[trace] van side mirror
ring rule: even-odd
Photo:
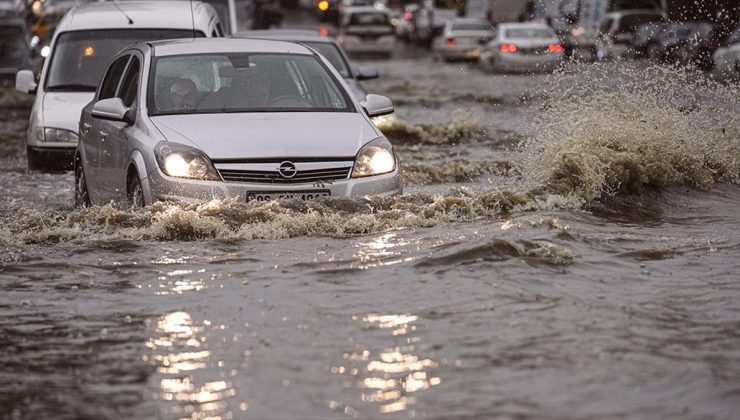
[[[123,122],[129,124],[133,124],[134,118],[130,108],[126,107],[120,98],[109,98],[98,101],[94,104],[91,113],[92,116],[98,118],[106,120]]]
[[[16,75],[16,82],[15,86],[16,90],[24,93],[31,94],[35,94],[38,86],[33,71],[29,70],[20,70]]]
[[[392,101],[388,98],[384,96],[372,94],[368,94],[365,100],[362,105],[369,117],[376,117],[390,114],[394,112],[394,107]]]
[[[360,67],[357,72],[357,80],[368,80],[375,79],[379,77],[379,73],[377,68],[371,67]]]

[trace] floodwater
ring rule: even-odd
[[[718,84],[679,70],[627,64],[571,65],[558,75],[489,75],[466,64],[443,64],[428,58],[375,61],[383,77],[367,86],[396,100],[397,115],[377,122],[399,148],[407,184],[404,196],[257,204],[235,200],[184,205],[158,204],[136,212],[105,206],[80,211],[72,208],[72,174],[27,174],[23,145],[29,101],[8,92],[2,99],[0,138],[0,417],[73,419],[174,418],[396,418],[731,419],[740,411],[740,88],[734,83]]]

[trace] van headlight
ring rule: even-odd
[[[389,141],[384,138],[380,138],[370,142],[363,146],[357,155],[352,173],[352,178],[357,178],[384,174],[389,173],[394,171],[396,167],[396,160],[393,148]]]
[[[185,145],[168,142],[159,142],[155,148],[155,154],[157,162],[161,170],[167,175],[173,177],[206,180],[221,180],[220,176],[210,160],[204,153],[197,149]]]
[[[73,143],[78,141],[78,136],[75,132],[67,130],[55,128],[47,128],[43,128],[43,132],[39,129],[37,132],[37,139],[41,141],[50,142]],[[43,139],[38,137],[43,133]]]

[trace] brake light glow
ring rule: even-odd
[[[406,12],[404,15],[404,19],[407,21],[411,21],[413,18],[413,14],[410,12]]]
[[[329,30],[327,26],[326,25],[322,25],[319,29],[319,33],[321,37],[328,37],[329,35]]]
[[[506,53],[516,53],[519,49],[517,45],[513,44],[502,44],[500,47],[500,51]]]
[[[446,43],[447,47],[454,47],[455,45],[455,39],[453,38],[448,38]]]
[[[548,51],[551,53],[560,53],[564,52],[564,48],[562,45],[558,44],[551,44],[550,46],[549,44]]]

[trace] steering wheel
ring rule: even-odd
[[[269,102],[270,107],[310,107],[313,105],[308,101],[300,96],[294,95],[282,95],[273,99]]]

